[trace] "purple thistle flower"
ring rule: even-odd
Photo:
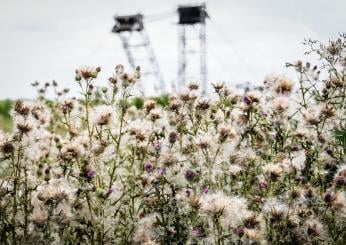
[[[109,188],[106,194],[107,197],[113,193],[113,189],[111,188]]]
[[[209,192],[209,187],[207,185],[205,188],[204,186],[203,193],[206,194]]]
[[[62,110],[63,114],[67,114],[68,108],[68,107],[65,103],[62,107]]]
[[[240,237],[241,237],[245,234],[245,230],[243,226],[239,226],[235,229],[235,233]]]
[[[333,150],[329,148],[328,148],[325,150],[328,155],[332,156],[333,154]]]
[[[185,173],[185,179],[188,181],[193,181],[194,179],[197,175],[194,171],[190,170],[187,170]]]
[[[336,185],[341,186],[345,185],[346,183],[346,181],[344,177],[342,176],[337,176],[336,178],[335,176],[335,181]]]
[[[145,171],[149,173],[150,172],[152,172],[153,168],[153,164],[150,162],[146,162],[144,165],[144,167]]]
[[[169,143],[174,144],[177,140],[178,135],[177,134],[176,132],[171,132],[168,137]]]
[[[258,184],[258,188],[261,190],[265,189],[267,186],[267,182],[263,180],[260,180]]]
[[[159,153],[161,151],[162,147],[162,146],[161,142],[157,142],[154,144],[154,148],[157,153]]]
[[[91,169],[87,169],[86,174],[86,178],[90,180],[96,176],[96,171]]]
[[[243,101],[245,104],[249,105],[253,102],[252,101],[248,96],[244,96]]]
[[[159,168],[158,170],[160,176],[161,174],[161,176],[165,174],[166,172],[165,168]]]
[[[199,227],[195,227],[191,230],[193,231],[191,232],[194,237],[202,237],[203,235],[203,230]]]
[[[324,200],[327,204],[328,203],[332,202],[333,198],[333,197],[332,193],[328,192],[324,195]]]

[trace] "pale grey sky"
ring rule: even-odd
[[[128,66],[127,59],[118,37],[110,32],[115,14],[130,14],[140,12],[148,16],[174,11],[179,4],[199,3],[202,1],[164,0],[37,0],[0,0],[0,99],[21,97],[32,98],[36,93],[29,84],[36,80],[43,82],[55,79],[62,85],[75,88],[73,81],[75,69],[83,65],[101,66],[103,70],[99,80],[101,84],[113,72],[115,65],[121,63]],[[219,0],[205,1],[211,20],[207,22],[208,50],[208,81],[213,82],[219,80],[232,84],[244,81],[261,82],[267,73],[289,73],[284,66],[285,62],[303,58],[304,48],[301,43],[305,37],[324,40],[345,31],[346,17],[346,0]],[[177,16],[173,15],[161,21],[149,22],[146,27],[163,74],[167,83],[177,78]]]

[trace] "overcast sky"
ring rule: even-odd
[[[125,15],[140,12],[147,16],[146,28],[166,82],[176,81],[177,73],[178,46],[177,17],[174,12],[178,4],[196,3],[196,1],[158,0],[47,0],[0,0],[0,99],[21,97],[32,98],[36,92],[30,87],[30,83],[36,80],[42,82],[56,80],[61,84],[72,88],[76,87],[73,81],[75,69],[83,65],[102,66],[102,74],[99,79],[100,83],[113,73],[115,65],[121,63],[128,67],[128,62],[119,38],[111,32],[114,14]],[[207,23],[208,80],[212,82],[222,80],[231,84],[247,81],[259,84],[267,73],[289,73],[284,66],[286,61],[294,61],[303,57],[304,49],[302,42],[304,38],[324,40],[345,31],[346,17],[346,0],[340,0],[235,0],[208,0],[207,9],[211,19]],[[153,21],[157,15],[161,17],[166,17],[161,20]]]

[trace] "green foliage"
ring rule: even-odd
[[[10,114],[10,111],[12,107],[13,102],[11,100],[7,99],[7,100],[0,101],[0,129],[6,131],[4,132],[8,132],[11,130],[12,126],[12,122]]]
[[[152,98],[157,104],[163,106],[161,107],[166,107],[168,105],[169,101],[169,95],[163,95],[161,96]],[[136,106],[137,109],[142,109],[144,104],[144,98],[142,97],[135,97],[131,102],[132,105]]]
[[[333,134],[334,134],[334,138],[343,146],[344,152],[346,152],[346,129],[341,129],[335,128]]]
[[[8,99],[7,100],[1,101],[0,102],[0,115],[4,117],[10,118],[10,112],[12,105],[12,101]]]
[[[169,95],[161,95],[163,96],[153,98],[156,102],[158,104],[162,106],[162,107],[166,107],[168,105],[169,101]]]
[[[132,102],[133,105],[136,106],[137,109],[142,109],[144,104],[144,102],[143,98],[139,97],[135,97]]]

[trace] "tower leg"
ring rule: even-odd
[[[129,41],[131,37],[132,33],[133,32],[127,33],[129,34],[123,33],[119,34],[121,40],[123,45],[123,47],[128,58],[129,63],[132,69],[134,70],[136,67],[135,61],[130,48],[131,47]],[[144,95],[144,91],[143,86],[141,82],[140,82],[136,84],[137,87],[142,96]]]
[[[178,60],[178,91],[179,91],[183,88],[185,84],[186,74],[186,39],[185,26],[182,25],[178,27],[179,32],[178,49],[179,47]]]
[[[139,32],[130,32],[119,33],[119,35],[123,45],[123,47],[128,58],[129,63],[134,70],[137,65],[141,65],[138,59],[136,61],[135,56],[138,48],[146,50],[147,56],[146,61],[150,63],[151,67],[150,71],[145,72],[147,73],[142,73],[143,76],[147,76],[150,75],[154,77],[153,81],[154,89],[157,94],[161,94],[166,93],[164,80],[162,75],[155,55],[150,43],[149,37],[148,36],[144,29]],[[131,44],[130,39],[133,39],[133,34],[135,34],[138,33],[137,35],[140,39],[140,43],[135,44]],[[144,87],[142,82],[137,83],[137,87],[141,94],[144,95]],[[156,83],[155,81],[156,78]]]
[[[156,92],[162,94],[166,92],[166,89],[163,77],[160,70],[159,65],[156,58],[154,51],[151,46],[149,38],[144,29],[141,33],[144,41],[147,45],[145,46],[148,53],[150,64],[151,62],[152,72],[153,74],[156,78],[157,82],[154,86]]]
[[[206,94],[207,90],[207,73],[206,54],[206,25],[204,24],[203,23],[200,27],[200,33],[199,37],[200,41],[200,76],[202,87],[202,93],[203,95]]]

